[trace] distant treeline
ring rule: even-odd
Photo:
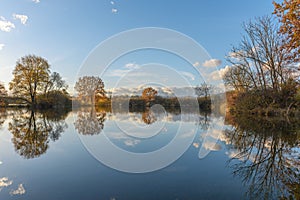
[[[211,102],[210,98],[206,98],[202,97],[198,98],[186,97],[176,98],[178,97],[168,97],[156,96],[155,99],[149,102],[145,101],[142,97],[133,97],[129,98],[123,97],[117,97],[112,99],[111,104],[112,108],[119,108],[124,109],[128,108],[133,111],[141,110],[142,111],[156,104],[161,106],[165,109],[176,109],[185,108],[187,111],[190,107],[190,109],[194,109],[197,106],[200,110],[205,111],[210,111],[211,109]]]

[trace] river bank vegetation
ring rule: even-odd
[[[230,109],[232,112],[239,113],[266,115],[279,115],[283,113],[286,115],[293,114],[291,115],[299,114],[298,110],[300,105],[299,69],[300,33],[300,26],[299,22],[300,18],[299,10],[300,4],[296,1],[291,0],[285,1],[281,4],[274,3],[275,7],[274,13],[279,19],[267,16],[258,18],[243,25],[244,31],[245,32],[239,45],[232,47],[231,53],[227,57],[228,62],[232,63],[224,77],[224,81],[228,88],[233,91],[228,92]]]
[[[55,72],[51,72],[49,64],[47,60],[41,57],[34,55],[28,55],[19,59],[16,63],[15,69],[13,71],[13,80],[9,83],[9,87],[11,94],[9,95],[3,84],[0,84],[0,106],[19,107],[29,107],[33,109],[60,108],[59,107],[71,107],[71,100],[70,96],[67,91],[68,86],[59,73]]]
[[[239,44],[232,47],[231,51],[227,56],[227,60],[232,66],[226,66],[223,79],[227,89],[227,109],[232,113],[240,113],[271,116],[280,115],[299,115],[300,97],[299,75],[300,29],[299,21],[300,15],[298,11],[300,6],[298,2],[293,0],[288,0],[280,4],[274,2],[274,15],[257,18],[243,24],[244,34]],[[68,86],[59,73],[51,71],[48,61],[44,58],[34,55],[26,55],[18,60],[13,71],[13,78],[9,84],[9,92],[5,89],[4,84],[0,83],[0,107],[27,107],[32,109],[69,108],[73,105],[78,106],[87,106],[114,107],[128,107],[132,110],[146,110],[156,103],[166,108],[191,107],[195,106],[194,97],[174,97],[162,96],[152,87],[145,88],[142,94],[133,96],[113,96],[105,90],[104,83],[100,77],[92,76],[79,77],[75,85],[76,97],[71,97],[67,90]],[[194,87],[200,111],[211,111],[211,102],[210,93],[214,86],[205,83]]]

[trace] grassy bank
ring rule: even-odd
[[[263,98],[259,92],[255,93],[251,92],[252,93],[239,93],[235,91],[231,91],[226,93],[227,103],[227,112],[237,115],[241,114],[246,115],[264,116],[273,117],[277,117],[275,116],[282,117],[288,116],[295,117],[300,117],[300,102],[297,98],[291,99],[283,103],[279,103],[275,101],[275,99],[270,96],[269,98]]]

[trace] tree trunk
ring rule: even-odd
[[[31,104],[32,108],[35,108],[36,106],[36,100],[34,95],[31,95]]]

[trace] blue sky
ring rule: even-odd
[[[187,1],[180,0],[176,1],[172,0],[116,0],[112,1],[108,0],[79,0],[75,1],[59,0],[0,0],[0,70],[0,81],[7,85],[12,77],[11,73],[18,58],[28,54],[34,54],[44,57],[50,62],[52,71],[58,71],[72,87],[78,71],[81,65],[91,50],[101,42],[111,36],[120,32],[135,28],[148,27],[159,27],[173,29],[187,35],[195,40],[205,48],[213,58],[221,60],[222,64],[217,67],[222,68],[226,67],[225,55],[230,51],[231,45],[237,44],[241,38],[242,29],[241,25],[244,21],[272,13],[273,7],[271,0],[255,0],[251,1],[241,0],[222,1],[218,0],[194,0]],[[142,59],[129,56],[127,60],[122,60],[119,69],[125,68],[125,63],[144,64]],[[108,82],[107,87],[113,87]]]

